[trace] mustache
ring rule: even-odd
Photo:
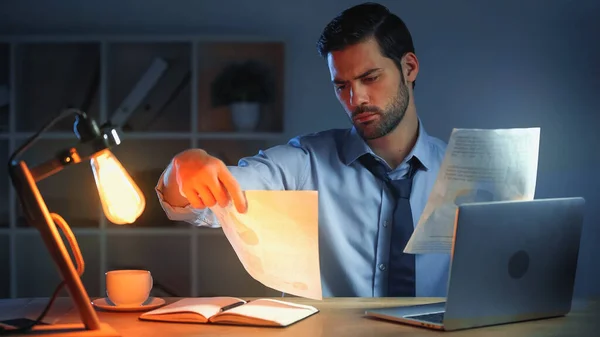
[[[367,112],[373,113],[382,114],[382,110],[375,106],[368,106],[364,105],[366,106],[359,106],[354,110],[352,114],[352,118],[356,117],[359,114]]]

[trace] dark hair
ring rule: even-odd
[[[318,52],[325,59],[330,52],[341,50],[348,46],[363,42],[374,37],[380,48],[382,55],[393,60],[402,75],[401,58],[408,52],[415,53],[412,37],[405,23],[396,15],[390,12],[385,6],[376,3],[368,2],[344,10],[328,23],[324,29],[317,43]]]

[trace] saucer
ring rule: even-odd
[[[142,305],[128,306],[117,306],[113,303],[106,297],[104,298],[99,298],[92,301],[92,305],[98,308],[111,311],[125,312],[146,311],[157,308],[165,304],[166,302],[164,299],[156,297],[151,297],[146,300]]]

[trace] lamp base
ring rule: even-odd
[[[72,324],[58,324],[42,325],[36,326],[28,332],[14,335],[15,336],[40,336],[63,337],[120,337],[121,335],[109,325],[105,323],[100,323],[100,329],[96,330],[87,330],[82,323],[76,323]]]

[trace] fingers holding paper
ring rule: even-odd
[[[245,213],[247,209],[247,204],[245,196],[238,182],[229,171],[226,165],[219,159],[210,155],[206,151],[199,149],[193,149],[182,152],[173,158],[172,167],[178,189],[181,195],[185,197],[191,206],[195,208],[201,208],[212,207],[216,205],[223,207],[227,206],[231,200],[239,213]]]

